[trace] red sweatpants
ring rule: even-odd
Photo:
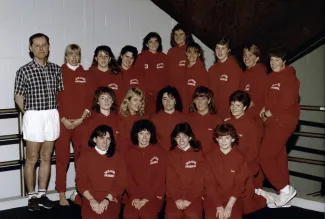
[[[102,214],[98,214],[94,211],[92,209],[89,203],[89,201],[83,198],[82,202],[81,211],[82,219],[119,219],[119,214],[121,209],[121,205],[120,201],[117,203],[113,201],[110,202],[107,208]]]
[[[66,129],[62,122],[61,124],[60,122],[60,136],[57,140],[55,144],[56,164],[56,189],[59,193],[62,192],[66,192],[66,179],[67,173],[66,175],[68,164],[69,166],[70,152],[70,141],[75,142],[75,139],[79,136],[76,136],[77,131],[78,127],[74,130],[70,130]],[[80,149],[74,146],[75,165],[79,157]]]
[[[194,201],[184,210],[183,211],[178,209],[174,201],[170,199],[167,199],[167,202],[165,212],[165,219],[202,219],[203,213],[202,198],[200,197]]]
[[[280,121],[273,119],[273,121],[266,121],[261,147],[260,154],[260,163],[263,171],[265,175],[268,180],[278,191],[282,189],[289,184],[288,158],[287,156],[286,145],[288,139],[294,131],[296,127],[297,121]]]
[[[139,219],[137,218],[144,219],[153,219],[158,218],[158,215],[162,208],[163,204],[163,200],[157,199],[159,198],[155,198],[152,200],[150,200],[139,210],[132,206],[132,200],[134,199],[129,199],[126,203],[124,210],[124,219]]]
[[[220,217],[216,217],[217,207],[219,207],[220,206],[216,206],[211,199],[205,197],[204,204],[205,219],[215,219]],[[231,216],[227,219],[242,219],[244,207],[243,200],[241,199],[237,199],[233,207],[231,212]],[[226,207],[227,203],[226,201],[223,205],[224,209]]]
[[[266,206],[266,199],[263,197],[259,195],[255,194],[254,178],[253,177],[249,177],[246,183],[245,189],[244,208],[244,214],[248,214],[254,212],[263,208]]]

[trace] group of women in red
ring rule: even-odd
[[[215,51],[217,62],[207,71],[205,67],[203,51],[184,27],[179,24],[173,28],[171,35],[171,47],[166,55],[162,51],[162,40],[159,34],[151,32],[143,40],[143,47],[140,55],[134,46],[125,46],[116,60],[109,46],[98,46],[95,51],[92,65],[86,72],[80,64],[81,48],[73,43],[66,47],[65,63],[62,67],[64,90],[58,94],[59,113],[61,121],[60,136],[56,143],[56,188],[59,193],[61,205],[70,205],[65,196],[66,188],[66,173],[70,156],[70,142],[73,142],[76,168],[76,187],[78,194],[75,198],[75,202],[81,204],[83,218],[118,218],[124,202],[123,218],[157,218],[165,203],[164,212],[165,218],[202,218],[204,213],[204,218],[234,219],[267,206],[271,208],[290,207],[290,200],[296,195],[296,191],[289,183],[286,142],[294,130],[299,118],[299,82],[292,67],[286,65],[286,53],[280,48],[274,49],[269,54],[272,72],[267,75],[267,69],[260,61],[260,51],[256,45],[249,45],[243,49],[243,60],[247,69],[243,72],[230,52],[229,40],[223,38],[217,41]],[[276,190],[277,194],[268,193],[262,189],[265,176]]]

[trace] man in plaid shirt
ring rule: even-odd
[[[23,137],[26,143],[25,179],[28,192],[28,207],[30,211],[38,210],[42,207],[49,209],[53,207],[53,203],[46,197],[46,191],[51,169],[51,157],[53,150],[55,141],[59,136],[60,130],[59,121],[59,117],[57,109],[57,93],[63,90],[62,74],[59,66],[55,64],[48,62],[49,50],[49,38],[44,34],[38,33],[33,35],[29,39],[29,45],[30,55],[33,60],[20,68],[16,74],[14,93],[15,95],[15,102],[24,114],[23,121]],[[35,192],[35,165],[40,159],[40,165],[38,175],[38,193]]]

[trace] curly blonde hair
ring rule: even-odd
[[[139,111],[137,112],[136,113],[141,116],[145,114],[145,96],[143,91],[138,88],[130,88],[127,92],[120,106],[120,112],[122,115],[126,117],[130,115],[130,111],[128,105],[128,104],[132,97],[136,96],[134,95],[140,96],[142,100],[142,104]]]

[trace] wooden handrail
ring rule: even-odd
[[[300,105],[300,109],[302,110],[306,110],[319,111],[325,111],[325,106],[314,106],[304,105]]]

